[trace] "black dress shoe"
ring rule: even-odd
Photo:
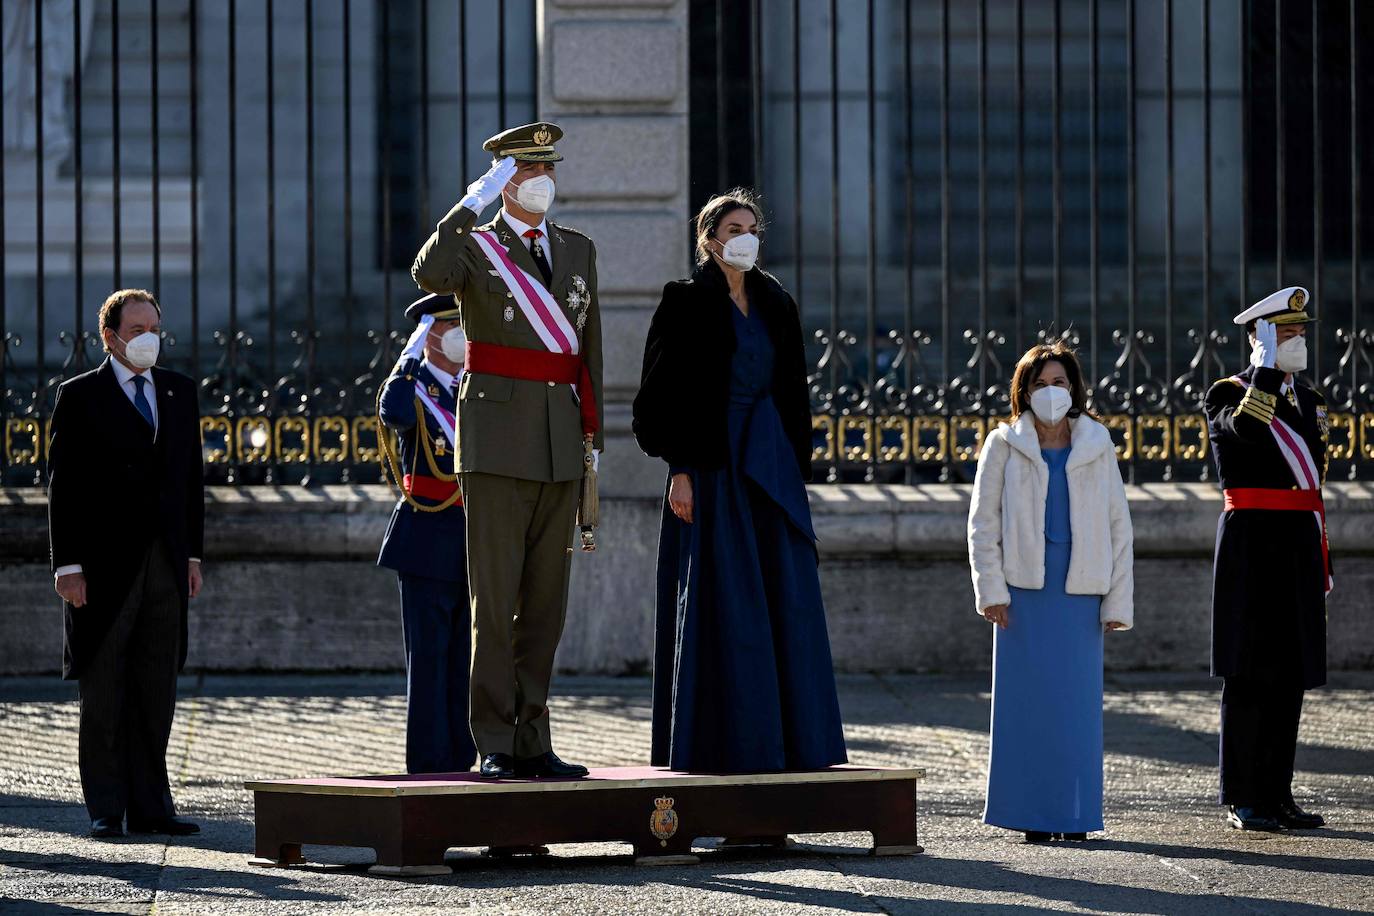
[[[1322,827],[1326,823],[1320,815],[1304,812],[1291,798],[1279,803],[1276,809],[1276,819],[1282,827],[1293,829],[1314,829]]]
[[[507,779],[515,777],[515,761],[511,755],[503,753],[494,753],[483,756],[479,772],[481,777],[489,779]]]
[[[1062,840],[1076,842],[1083,842],[1087,840],[1087,832],[1070,832],[1068,833],[1063,833],[1059,835]]]
[[[128,827],[130,833],[178,836],[188,836],[200,833],[200,827],[194,822],[176,817],[168,817],[152,821],[139,821],[133,818],[129,818]]]
[[[515,775],[519,778],[578,778],[587,776],[589,771],[583,766],[564,762],[554,752],[550,751],[538,756],[515,760]]]
[[[1053,836],[1050,832],[1042,831],[1024,831],[1025,843],[1043,843],[1051,841]]]
[[[93,838],[105,839],[110,838],[119,838],[125,836],[121,820],[116,818],[102,818],[92,819],[89,835]]]
[[[1227,820],[1230,826],[1237,829],[1249,831],[1277,832],[1280,828],[1280,823],[1273,815],[1266,811],[1258,808],[1246,806],[1232,806],[1228,808]]]

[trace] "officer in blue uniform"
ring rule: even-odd
[[[386,436],[379,436],[392,478],[402,489],[382,543],[378,565],[396,571],[400,590],[407,673],[406,765],[408,773],[444,773],[468,771],[476,761],[476,748],[470,731],[468,694],[471,638],[471,616],[466,564],[465,518],[456,475],[452,473],[456,428],[456,389],[462,375],[466,343],[459,322],[459,311],[452,296],[430,295],[410,305],[404,314],[418,324],[378,397],[378,420],[396,434],[399,457]]]
[[[1212,615],[1212,674],[1223,678],[1219,755],[1221,798],[1230,826],[1244,830],[1310,829],[1324,825],[1320,815],[1303,811],[1293,800],[1291,785],[1304,691],[1325,684],[1326,594],[1332,584],[1321,489],[1326,472],[1329,429],[1325,399],[1300,376],[1307,367],[1305,329],[1314,319],[1308,312],[1309,293],[1299,286],[1274,292],[1235,317],[1235,324],[1246,326],[1252,347],[1251,367],[1215,383],[1206,396],[1209,437],[1225,499],[1216,542]]]

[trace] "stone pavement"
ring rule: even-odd
[[[1087,844],[1024,846],[1018,836],[979,823],[988,713],[987,676],[848,676],[840,680],[851,758],[860,764],[924,766],[928,772],[920,802],[923,856],[874,860],[861,854],[866,835],[805,836],[798,850],[772,856],[707,851],[700,865],[636,870],[624,845],[558,846],[550,860],[512,865],[460,858],[451,877],[400,880],[367,875],[368,851],[306,847],[307,857],[325,864],[290,870],[258,870],[245,865],[252,847],[251,796],[240,787],[243,779],[397,771],[402,768],[403,683],[395,676],[224,676],[184,679],[170,759],[180,811],[203,824],[201,836],[172,843],[88,840],[75,763],[76,708],[73,688],[51,679],[0,679],[0,912],[48,915],[93,912],[130,914],[429,913],[901,913],[1004,914],[1042,912],[1181,914],[1329,914],[1374,911],[1374,672],[1336,674],[1329,688],[1309,694],[1298,761],[1298,800],[1325,814],[1332,828],[1304,834],[1248,835],[1225,829],[1214,796],[1216,687],[1203,676],[1153,674],[1109,675],[1106,702],[1107,831]],[[595,765],[643,762],[647,752],[649,717],[647,680],[561,679],[554,710],[556,748],[568,758]]]

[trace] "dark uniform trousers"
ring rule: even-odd
[[[180,601],[178,585],[168,553],[161,539],[151,542],[127,596],[89,665],[80,678],[79,766],[84,794],[90,818],[122,819],[127,810],[130,820],[153,822],[175,815],[166,766],[166,753],[174,714],[180,646]]]
[[[469,730],[467,694],[471,639],[469,599],[466,580],[446,581],[398,572],[402,612],[407,674],[406,764],[408,773],[444,773],[469,771],[477,753]]]
[[[547,703],[555,653],[564,624],[580,480],[545,482],[466,471],[461,476],[469,545],[510,545],[502,550],[468,550],[468,572],[472,601],[474,648],[470,684],[471,729],[481,756],[503,752],[524,759],[552,750]]]
[[[1219,763],[1222,804],[1241,807],[1269,807],[1291,799],[1291,787],[1304,692],[1300,683],[1274,682],[1250,676],[1225,676],[1222,689]]]

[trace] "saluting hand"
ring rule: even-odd
[[[501,197],[502,190],[515,174],[517,169],[517,161],[512,157],[508,156],[494,162],[491,168],[482,176],[468,186],[466,195],[459,203],[480,215],[484,210]]]
[[[983,616],[991,623],[1003,629],[1007,628],[1009,624],[1009,604],[1001,604],[988,607],[982,611]]]
[[[77,572],[61,576],[56,579],[55,588],[60,597],[74,607],[79,608],[84,606],[87,602],[87,590],[86,581],[83,573]]]
[[[1256,324],[1252,345],[1251,364],[1257,368],[1275,368],[1278,344],[1276,325],[1263,319],[1259,319]]]
[[[693,509],[694,505],[692,483],[690,475],[685,473],[674,474],[671,482],[668,499],[671,510],[682,521],[689,524],[693,523]]]

